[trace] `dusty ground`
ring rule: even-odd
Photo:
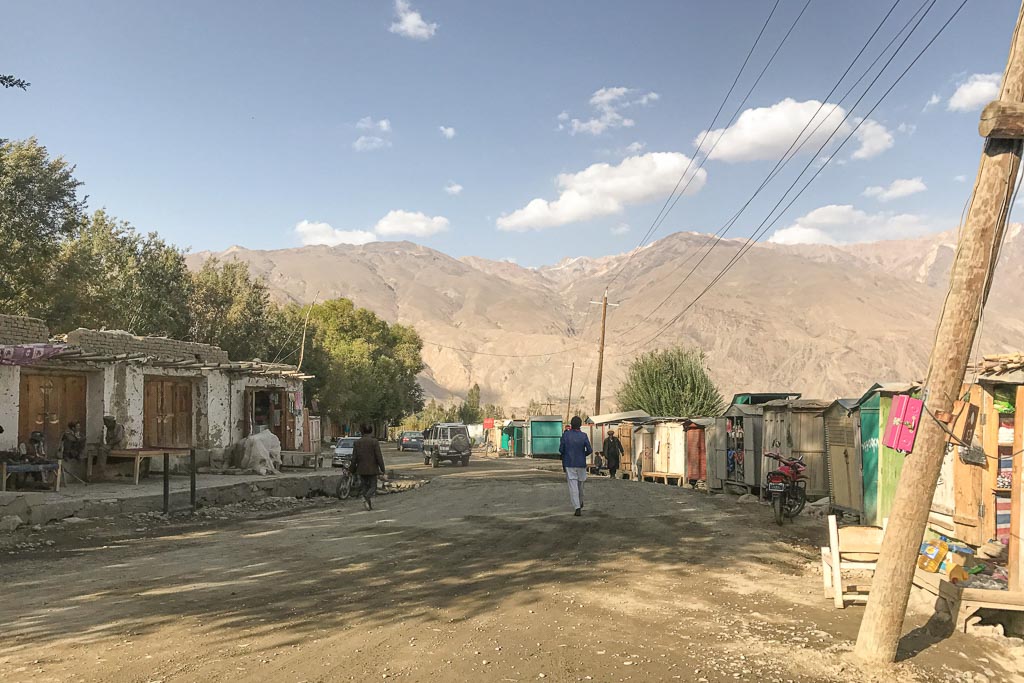
[[[390,456],[409,474],[433,479],[420,489],[379,498],[376,511],[328,499],[276,502],[166,521],[155,518],[94,521],[24,532],[0,548],[4,592],[0,604],[0,681],[60,681],[176,682],[181,681],[367,681],[376,679],[494,681],[863,681],[1020,680],[1021,642],[957,635],[944,639],[930,636],[921,619],[909,620],[899,663],[890,669],[860,669],[848,655],[863,608],[834,609],[823,598],[815,558],[823,522],[806,517],[779,530],[764,507],[672,487],[591,478],[583,518],[572,517],[560,471],[537,469],[533,463],[478,459],[469,467],[424,468],[414,457]]]

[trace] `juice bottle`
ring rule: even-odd
[[[938,572],[940,567],[948,552],[948,544],[944,541],[930,541],[922,544],[919,558],[917,563],[918,567],[925,571],[933,573]]]

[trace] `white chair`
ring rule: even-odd
[[[842,570],[864,570],[873,572],[876,568],[887,521],[885,518],[882,528],[867,526],[850,526],[839,528],[836,515],[828,515],[829,546],[821,548],[824,594],[826,598],[832,598],[836,607],[842,609],[849,602],[866,602],[869,586],[843,585]]]

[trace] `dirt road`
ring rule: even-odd
[[[376,511],[366,512],[355,502],[320,501],[293,513],[268,518],[185,521],[148,529],[89,523],[51,535],[53,547],[0,555],[4,591],[0,608],[0,680],[157,682],[214,681],[592,681],[707,681],[1014,680],[1020,648],[961,634],[939,641],[911,619],[900,663],[890,670],[860,670],[848,655],[862,609],[835,610],[823,599],[815,559],[822,521],[804,518],[779,530],[764,507],[672,487],[591,478],[583,518],[572,517],[561,472],[534,468],[532,463],[477,459],[469,468],[405,465],[406,472],[433,479],[419,490],[379,498]]]

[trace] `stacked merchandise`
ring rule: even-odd
[[[994,399],[994,406],[999,413],[998,444],[998,464],[997,481],[995,494],[996,538],[1004,544],[1008,544],[1011,526],[1011,503],[1010,490],[1012,485],[1013,453],[1015,425],[1015,389],[996,389]]]

